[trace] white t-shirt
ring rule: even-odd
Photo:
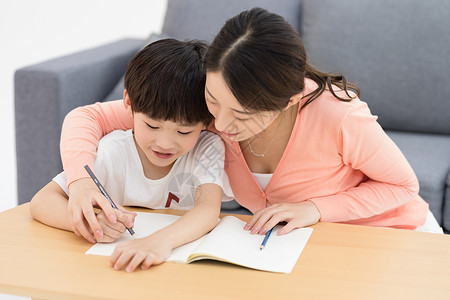
[[[252,172],[253,175],[263,191],[265,191],[265,190],[273,175],[272,173],[267,174],[259,173]]]
[[[224,191],[223,201],[228,201],[234,199],[231,190],[224,168],[224,160],[225,152],[223,142],[216,134],[205,131],[201,133],[195,146],[185,155],[177,159],[169,173],[163,178],[156,180],[152,180],[145,177],[140,158],[131,131],[116,130],[107,135],[100,140],[97,157],[94,164],[94,172],[114,202],[126,206],[139,206],[157,209],[163,208],[184,209],[191,209],[194,205],[194,198],[197,187],[206,183],[213,183],[221,186]],[[67,180],[64,171],[53,179],[68,195]]]

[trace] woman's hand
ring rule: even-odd
[[[69,188],[70,194],[67,211],[70,223],[72,224],[72,229],[78,236],[82,236],[92,243],[103,240],[103,230],[94,212],[94,207],[100,208],[110,223],[115,224],[118,220],[127,227],[129,228],[133,227],[136,214],[126,210],[122,207],[118,206],[120,211],[114,209],[106,198],[101,193],[93,181],[89,178],[83,178],[72,183]]]
[[[288,223],[283,228],[278,231],[278,235],[282,235],[287,233],[296,228],[299,228],[315,224],[320,220],[321,215],[314,203],[310,201],[305,201],[298,203],[288,203],[274,204],[258,211],[254,215],[244,228],[245,230],[249,230],[253,234],[260,234],[262,235],[279,223],[284,221]]]
[[[160,264],[167,260],[170,255],[172,248],[165,240],[167,239],[156,237],[154,233],[148,237],[140,239],[136,239],[121,243],[122,244],[117,245],[111,257],[111,266],[116,270],[120,270],[124,268],[126,272],[132,272],[140,265],[143,270],[147,269],[151,266]]]

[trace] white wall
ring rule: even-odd
[[[16,69],[52,58],[97,46],[123,38],[140,38],[144,39],[152,32],[160,32],[167,4],[167,0],[152,1],[148,0],[130,0],[126,1],[110,0],[1,0],[0,7],[2,14],[0,21],[0,88],[1,94],[0,117],[0,127],[3,133],[0,149],[0,212],[17,205],[16,160],[15,152],[13,74]],[[0,300],[9,299],[28,299],[0,294]]]
[[[0,21],[0,85],[2,97],[0,108],[0,125],[3,130],[2,141],[0,149],[0,212],[16,205],[16,168],[14,126],[13,77],[15,69],[42,61],[97,46],[126,37],[145,39],[151,32],[160,32],[165,12],[167,1],[131,0],[126,1],[110,0],[2,0],[0,7],[2,14]]]

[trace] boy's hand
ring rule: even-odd
[[[151,266],[160,264],[167,260],[170,255],[172,248],[162,239],[157,238],[154,234],[146,238],[131,240],[117,245],[111,257],[111,266],[116,270],[120,270],[124,268],[126,272],[133,272],[140,264],[142,269],[147,269]]]
[[[82,236],[87,240],[93,243],[103,238],[103,231],[101,226],[98,221],[94,211],[94,207],[97,207],[101,209],[107,217],[110,223],[114,224],[117,220],[117,210],[114,209],[106,198],[101,193],[91,178],[83,178],[72,183],[69,188],[70,194],[68,205],[68,216],[73,230],[78,236]],[[132,225],[134,218],[123,222],[128,225],[126,226]],[[135,214],[126,210],[122,207],[118,206],[121,211],[134,215]]]
[[[136,214],[129,212],[124,212],[119,210],[115,210],[117,221],[116,223],[111,223],[108,219],[103,211],[97,214],[97,219],[101,227],[103,232],[103,236],[101,238],[97,238],[97,242],[108,243],[112,242],[116,240],[121,237],[121,235],[125,232],[127,227],[129,228],[133,227],[133,225]]]

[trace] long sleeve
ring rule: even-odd
[[[339,147],[344,164],[362,172],[366,178],[358,185],[333,195],[311,199],[315,203],[322,215],[322,220],[329,222],[339,222],[370,218],[394,210],[417,197],[419,188],[417,179],[411,167],[399,149],[387,135],[376,121],[376,117],[372,116],[365,106],[359,106],[349,113],[343,122],[340,130],[339,139],[340,143]]]
[[[63,167],[66,173],[68,186],[74,181],[88,176],[83,166],[88,165],[93,169],[93,164],[97,155],[97,150],[100,139],[107,134],[118,129],[127,130],[133,128],[133,119],[126,111],[121,100],[99,103],[77,108],[71,111],[64,119],[61,136],[60,148]]]

